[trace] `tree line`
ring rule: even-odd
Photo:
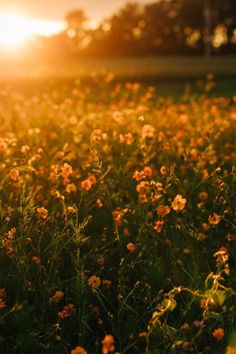
[[[231,54],[236,53],[236,7],[235,0],[161,0],[142,6],[135,3],[128,3],[116,13],[109,18],[102,21],[96,29],[89,28],[86,14],[80,9],[72,11],[66,15],[67,28],[64,32],[43,42],[44,50],[48,45],[48,52],[74,57],[83,56],[120,56],[169,55],[200,55]]]

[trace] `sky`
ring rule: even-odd
[[[114,13],[125,4],[128,0],[0,0],[0,13],[5,12],[20,12],[24,16],[33,18],[57,21],[63,21],[65,14],[74,9],[83,9],[87,15],[92,25],[99,23],[102,19],[109,17],[113,13]],[[137,3],[143,4],[153,2],[156,0],[135,0],[136,4]]]

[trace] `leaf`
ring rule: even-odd
[[[216,312],[212,311],[210,312],[208,312],[207,318],[210,319],[208,318],[214,319],[222,323],[223,321],[223,316],[220,314]]]
[[[221,307],[225,301],[226,297],[226,292],[222,290],[219,290],[214,294],[213,298],[216,304],[220,305]]]

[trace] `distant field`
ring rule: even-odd
[[[236,56],[229,56],[227,57],[215,57],[211,58],[193,57],[168,57],[154,58],[150,57],[144,58],[130,58],[82,59],[75,63],[58,63],[51,65],[47,64],[22,67],[15,65],[14,61],[9,61],[7,66],[2,64],[0,70],[1,83],[22,84],[22,82],[26,82],[38,80],[56,79],[68,82],[77,78],[86,81],[95,76],[103,76],[113,72],[115,81],[125,81],[140,82],[157,86],[160,94],[177,96],[182,93],[187,83],[195,85],[196,80],[205,78],[208,73],[214,74],[216,81],[216,87],[212,93],[217,96],[221,95],[230,96],[236,93]]]

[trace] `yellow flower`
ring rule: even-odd
[[[185,207],[187,200],[180,195],[178,193],[175,198],[173,202],[172,203],[172,208],[176,211],[182,211]]]

